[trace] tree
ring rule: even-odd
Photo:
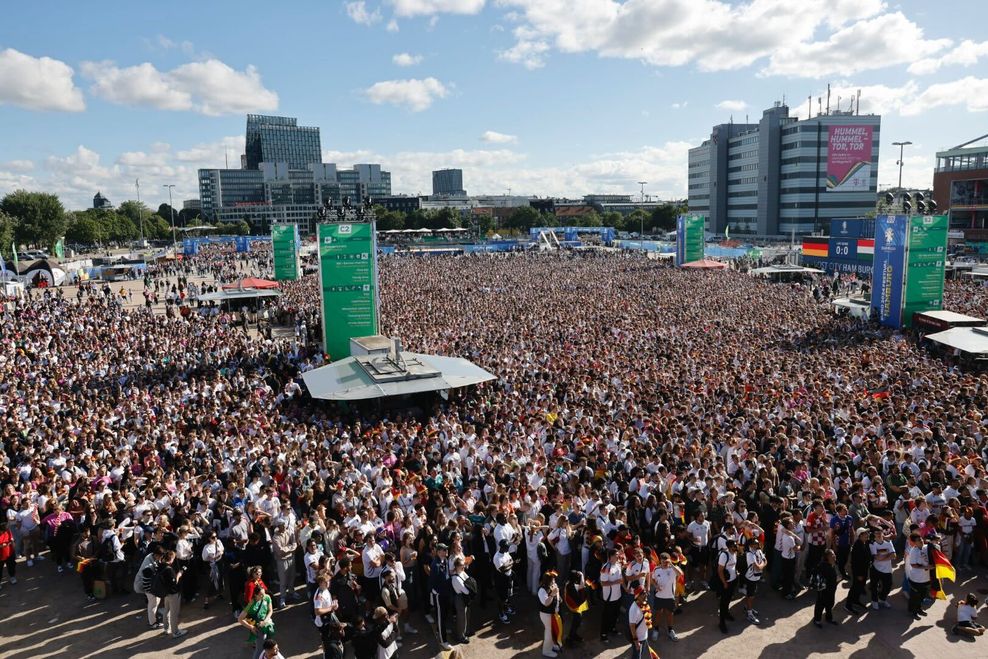
[[[641,232],[643,227],[646,231],[651,229],[653,223],[649,213],[639,208],[630,213],[624,220],[624,230],[631,232]]]
[[[173,208],[166,203],[161,203],[157,211],[158,215],[166,219],[170,224],[172,220],[172,210],[174,210],[174,221],[176,226],[180,226],[181,210],[177,208],[171,209]]]
[[[580,216],[580,225],[588,227],[598,227],[602,226],[602,222],[601,217],[594,209],[589,212]]]
[[[84,245],[96,245],[102,243],[108,238],[104,228],[99,221],[87,213],[71,213],[69,219],[65,234],[66,240],[73,243],[78,243]]]
[[[620,213],[616,211],[607,211],[602,218],[602,225],[608,227],[614,227],[617,229],[623,230],[626,225],[624,216]]]
[[[13,255],[12,253],[16,222],[15,218],[0,209],[0,256],[7,260],[12,259]]]
[[[652,210],[651,217],[651,229],[654,231],[670,231],[675,229],[678,215],[685,211],[678,206],[673,204],[665,204]]]
[[[530,206],[521,206],[511,213],[505,222],[505,226],[510,229],[516,229],[526,232],[531,228],[540,225],[542,217],[540,213]]]
[[[0,209],[17,220],[13,230],[17,242],[51,248],[57,240],[64,235],[66,223],[64,207],[56,195],[48,193],[32,192],[18,190],[6,195],[0,203]]]
[[[383,206],[375,205],[374,210],[378,231],[393,230],[400,230],[404,228],[405,222],[405,215],[400,211],[394,211],[386,209]]]

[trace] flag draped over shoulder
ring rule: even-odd
[[[558,614],[553,614],[551,618],[551,633],[553,641],[557,646],[561,646],[563,643],[563,622],[561,616]]]
[[[564,603],[571,612],[581,614],[587,611],[589,608],[588,600],[585,594],[581,597],[574,597],[569,588],[566,588],[563,597]]]

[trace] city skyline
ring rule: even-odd
[[[103,14],[77,2],[10,6],[0,41],[0,195],[18,188],[56,192],[68,209],[88,207],[99,190],[116,204],[135,197],[134,179],[141,178],[141,198],[153,206],[168,200],[163,184],[175,184],[175,200],[198,197],[197,169],[240,165],[247,113],[298,117],[300,124],[322,128],[322,161],[339,164],[378,163],[393,174],[393,193],[429,194],[433,169],[460,168],[471,194],[581,195],[599,193],[640,194],[639,180],[653,198],[686,198],[687,152],[708,137],[710,125],[756,118],[783,97],[802,120],[831,85],[831,107],[846,109],[859,88],[862,111],[883,114],[878,185],[895,185],[898,175],[896,141],[908,140],[902,184],[925,188],[931,185],[935,152],[985,133],[988,79],[977,76],[988,56],[988,41],[979,41],[976,27],[988,17],[988,7],[971,0],[952,3],[949,11],[930,12],[926,3],[843,0],[811,6],[767,0],[740,3],[715,0],[590,0],[577,4],[556,0],[368,0],[302,4],[258,19],[243,4],[175,2],[166,21],[147,6],[108,3]],[[94,23],[113,39],[93,40]]]

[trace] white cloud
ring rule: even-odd
[[[952,44],[949,39],[926,40],[922,29],[899,12],[895,12],[860,21],[831,34],[826,40],[796,44],[773,53],[767,67],[761,72],[766,75],[783,75],[799,77],[822,77],[828,75],[849,75],[858,72],[913,62],[918,58],[926,57],[942,50]]]
[[[424,110],[431,106],[434,100],[446,97],[449,90],[444,84],[435,78],[430,77],[423,79],[394,80],[377,82],[364,91],[365,96],[372,102],[376,104],[389,104],[399,106],[404,106],[415,112]]]
[[[847,82],[842,82],[831,87],[832,108],[835,107],[837,96],[842,97],[841,106],[846,111],[849,99],[861,89],[861,113],[898,114],[902,116],[915,116],[935,108],[947,106],[963,106],[968,112],[977,112],[988,111],[988,78],[977,78],[972,75],[956,80],[933,84],[922,90],[913,79],[898,87],[875,85],[858,87]],[[825,95],[824,90],[815,96]]]
[[[483,133],[481,137],[482,141],[489,143],[505,144],[510,143],[516,143],[518,140],[517,136],[513,135],[496,132],[497,131],[488,130]]]
[[[431,171],[445,167],[463,168],[466,188],[473,194],[503,194],[510,187],[513,194],[573,197],[591,193],[636,193],[639,189],[636,181],[649,180],[648,193],[656,198],[677,199],[686,197],[687,153],[692,144],[685,142],[670,142],[660,147],[648,146],[635,150],[589,156],[576,162],[550,166],[525,166],[527,155],[510,149],[455,150],[440,152],[407,151],[388,154],[369,151],[323,151],[324,160],[346,167],[359,162],[376,162],[392,173],[392,186],[395,193],[427,193],[431,188]]]
[[[547,53],[553,49],[563,53],[596,53],[599,57],[633,59],[655,66],[673,67],[692,65],[708,72],[743,68],[767,59],[763,73],[810,77],[850,73],[910,62],[938,51],[951,43],[947,39],[926,40],[921,29],[898,12],[890,13],[884,0],[836,0],[826,3],[794,3],[787,0],[751,0],[740,4],[717,0],[580,0],[498,0],[499,6],[516,9],[515,45],[499,53],[501,58],[533,69],[544,65]]]
[[[34,162],[30,160],[10,160],[12,161],[0,162],[0,169],[22,172],[31,171],[34,167]]]
[[[191,41],[185,40],[178,42],[171,39],[164,35],[159,34],[156,39],[157,45],[161,48],[166,50],[177,49],[187,56],[191,57],[195,55],[195,49],[193,44]]]
[[[82,92],[75,85],[73,80],[74,70],[64,62],[47,57],[34,57],[10,48],[0,51],[0,105],[7,104],[33,110],[81,111],[86,108]]]
[[[745,110],[748,106],[746,102],[741,100],[724,100],[716,104],[716,108],[729,111],[734,111],[739,112]]]
[[[390,4],[393,6],[395,14],[401,17],[432,16],[442,13],[469,15],[480,13],[485,4],[485,0],[390,0]]]
[[[915,61],[908,68],[908,72],[914,75],[927,75],[935,73],[944,66],[956,65],[969,67],[977,64],[979,59],[983,57],[988,57],[988,41],[977,43],[970,40],[964,40],[955,48],[938,58],[926,58]]]
[[[399,26],[396,20],[392,18],[387,24],[385,29],[389,32],[395,33],[400,30]]]
[[[240,157],[245,151],[245,138],[242,134],[237,136],[227,136],[216,142],[197,144],[187,149],[176,151],[175,160],[185,163],[199,163],[202,167],[225,168],[229,158],[230,168],[240,168]]]
[[[413,55],[405,52],[394,55],[392,58],[394,64],[400,67],[410,67],[419,64],[423,59],[423,55]]]
[[[373,25],[381,20],[381,14],[378,8],[368,12],[366,4],[363,0],[359,0],[345,3],[345,9],[349,17],[356,23],[368,26]]]
[[[671,104],[672,109],[683,109],[687,107],[688,105],[688,101],[684,101],[680,102],[675,102]]]
[[[928,152],[920,143],[905,147],[903,159],[902,178],[903,188],[932,188],[932,178],[935,165],[935,155],[932,150]],[[899,148],[889,143],[882,143],[879,163],[878,184],[880,188],[898,185],[899,168],[897,162],[899,155]]]
[[[143,106],[166,110],[192,110],[206,115],[237,114],[253,111],[270,111],[278,108],[278,97],[276,93],[265,88],[255,67],[249,64],[244,71],[238,71],[216,58],[203,61],[187,63],[167,72],[160,71],[150,63],[121,68],[111,61],[83,62],[81,68],[83,75],[93,80],[92,93],[114,104]]]

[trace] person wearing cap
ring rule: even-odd
[[[632,647],[632,659],[650,659],[651,655],[649,644],[649,630],[652,624],[652,613],[647,601],[647,594],[644,588],[638,587],[633,594],[634,599],[628,610],[628,621]]]
[[[746,567],[743,579],[743,587],[745,596],[744,605],[747,620],[755,625],[760,623],[758,613],[754,608],[754,599],[764,570],[767,565],[767,560],[761,548],[760,540],[756,537],[748,538],[745,555],[746,561]]]
[[[465,569],[465,562],[463,558],[458,557],[453,560],[452,574],[450,578],[453,602],[456,613],[456,620],[453,638],[455,644],[469,644],[469,620],[471,592],[467,587],[468,576]]]
[[[855,531],[856,539],[852,546],[850,554],[850,584],[847,597],[843,606],[846,611],[853,615],[857,615],[856,607],[868,608],[866,604],[859,599],[864,595],[868,576],[872,566],[872,555],[868,545],[870,530],[862,526]]]
[[[448,571],[448,546],[439,542],[436,546],[435,556],[429,568],[428,581],[430,597],[430,602],[434,610],[437,638],[442,650],[450,650],[452,646],[448,643],[446,626],[448,622],[450,583]]]

